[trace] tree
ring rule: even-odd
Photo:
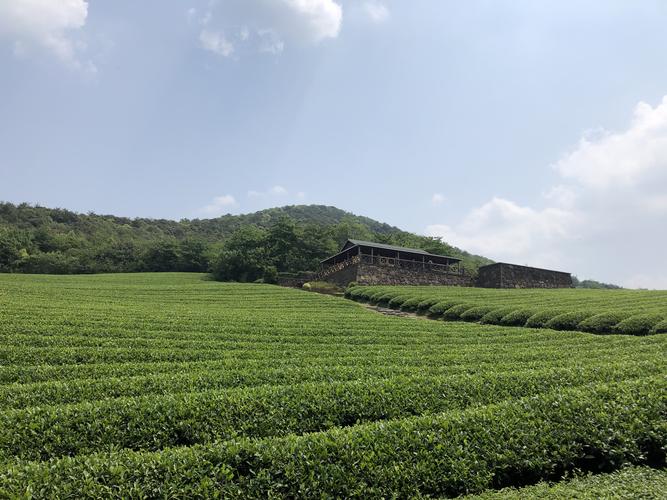
[[[276,268],[268,250],[268,232],[256,226],[250,225],[241,228],[233,233],[222,251],[215,260],[212,266],[212,273],[215,279],[222,281],[229,281],[252,282],[259,280],[274,282],[276,278]]]
[[[152,244],[145,253],[143,259],[143,268],[147,271],[152,271],[161,272],[178,270],[178,266],[181,258],[179,245],[176,240],[160,240]]]

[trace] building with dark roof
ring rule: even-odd
[[[423,285],[448,285],[471,286],[471,279],[465,275],[459,258],[432,254],[423,250],[358,240],[348,239],[338,253],[322,261],[316,279],[327,281],[345,286],[351,282],[362,284]]]

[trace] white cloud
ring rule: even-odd
[[[439,193],[434,193],[431,198],[431,202],[433,206],[438,206],[445,202],[446,200],[445,196],[443,194]]]
[[[259,51],[265,53],[270,53],[276,55],[282,53],[284,49],[284,43],[276,33],[272,30],[259,30],[257,33],[260,39]]]
[[[84,48],[83,42],[75,40],[72,35],[83,28],[86,22],[88,11],[88,3],[84,0],[1,0],[0,5],[0,39],[4,38],[14,43],[14,53],[18,56],[22,56],[34,49],[43,49],[53,54],[62,61],[73,67],[95,70],[91,63],[82,64],[77,58],[77,54]]]
[[[600,137],[592,140],[586,137],[581,138],[578,148],[564,157],[553,166],[564,178],[573,180],[592,189],[605,189],[615,186],[631,187],[651,180],[656,177],[663,177],[667,166],[667,95],[655,109],[642,101],[636,106],[632,123],[628,130],[618,133],[601,132]]]
[[[655,108],[643,102],[636,106],[633,119],[626,130],[619,132],[602,131],[593,137],[589,134],[582,138],[575,149],[562,157],[553,167],[560,176],[560,183],[549,189],[543,195],[543,208],[537,209],[498,197],[473,210],[457,224],[437,224],[429,226],[426,232],[469,250],[499,260],[509,260],[518,263],[567,269],[583,277],[616,282],[626,286],[639,286],[653,288],[667,288],[667,262],[663,257],[667,244],[667,96]]]
[[[389,16],[389,10],[384,4],[377,0],[371,0],[364,2],[363,7],[365,13],[372,22],[376,23],[381,23],[387,20]]]
[[[211,203],[203,207],[200,211],[206,214],[215,216],[224,214],[231,207],[237,206],[238,204],[234,196],[228,194],[223,196],[215,197]]]
[[[200,32],[200,41],[202,48],[208,50],[224,57],[230,57],[234,51],[234,45],[226,39],[223,33],[213,32],[205,29]]]
[[[339,34],[342,21],[342,8],[335,0],[230,0],[226,2],[211,2],[208,11],[200,16],[199,23],[207,27],[210,33],[236,33],[232,38],[224,38],[224,44],[208,43],[204,48],[217,47],[216,53],[231,53],[230,48],[238,49],[242,47],[247,50],[275,54],[281,53],[288,44],[307,45],[317,44],[328,38],[336,38]],[[205,32],[201,31],[200,40]]]
[[[255,199],[270,199],[290,197],[291,194],[289,190],[284,187],[280,185],[275,185],[264,191],[252,190],[247,191],[248,198]],[[305,194],[303,191],[299,191],[292,195],[291,197],[299,200],[305,198]]]

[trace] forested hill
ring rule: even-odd
[[[468,253],[435,239],[416,235],[366,217],[358,216],[333,207],[318,205],[300,205],[269,209],[242,215],[225,215],[214,219],[173,220],[117,217],[112,215],[80,214],[68,210],[23,204],[0,203],[0,272],[56,273],[78,273],[156,271],[209,271],[224,255],[226,265],[239,267],[241,278],[250,279],[277,272],[297,272],[315,269],[320,260],[335,252],[348,237],[420,248],[434,253],[460,257],[469,271],[474,273],[478,267],[492,261]]]

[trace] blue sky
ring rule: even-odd
[[[667,288],[667,264],[663,256],[667,238],[667,63],[667,3],[660,1],[505,1],[163,0],[159,1],[7,0],[0,5],[0,200],[25,201],[89,212],[178,219],[247,212],[284,204],[312,203],[333,205],[423,234],[443,236],[449,242],[499,260],[565,269],[580,275],[635,286]]]

